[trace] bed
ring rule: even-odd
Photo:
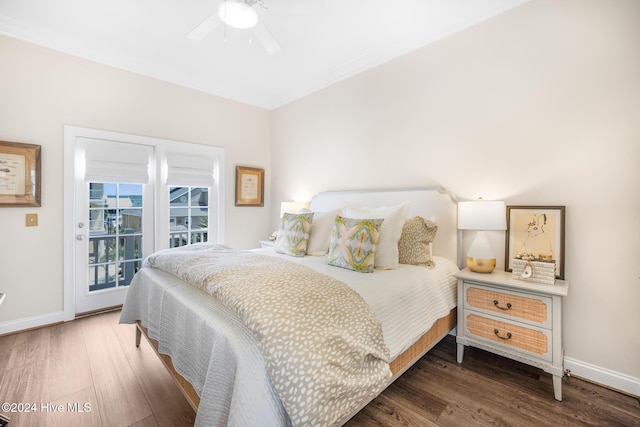
[[[315,214],[306,256],[293,256],[267,248],[236,252],[214,244],[164,251],[149,257],[132,282],[122,311],[120,323],[137,323],[137,346],[143,334],[148,339],[196,412],[196,425],[343,425],[456,326],[456,282],[453,276],[458,270],[460,238],[456,226],[456,200],[451,194],[439,188],[400,190],[323,192],[314,196],[308,209]],[[414,218],[438,226],[435,238],[429,245],[429,255],[436,266],[398,264],[393,266],[377,265],[371,274],[329,264],[331,256],[318,251],[318,244],[312,242],[315,231],[319,237],[324,215],[334,221],[335,216],[367,218],[375,215],[376,209],[402,206],[402,224]],[[353,346],[340,351],[338,360],[367,359],[366,376],[358,372],[353,375],[361,383],[351,380],[351,371],[337,370],[335,360],[316,362],[327,341],[319,338],[324,332],[302,338],[298,330],[292,336],[272,337],[261,329],[263,314],[256,314],[248,319],[240,316],[256,305],[276,306],[278,301],[309,293],[304,289],[271,296],[281,285],[267,284],[267,275],[258,272],[273,270],[275,275],[303,274],[287,281],[314,283],[317,274],[332,282],[346,310],[353,310],[362,300],[364,307],[353,317],[350,311],[329,316],[330,327],[340,324],[340,331],[331,331],[333,341],[357,339]],[[203,281],[201,286],[185,283],[193,277],[209,278],[215,276],[210,272],[195,273],[210,260],[203,258],[184,263],[195,254],[244,260],[231,276],[244,276],[247,282],[261,286],[254,301],[229,303],[227,291]],[[281,349],[288,360],[295,360],[294,367],[283,367]],[[287,316],[306,311],[306,307],[294,309],[286,307]],[[397,219],[389,214],[382,223],[390,227]],[[310,349],[298,360],[301,344]],[[347,331],[352,328],[370,328],[365,333]],[[328,309],[314,307],[316,316]],[[287,324],[279,323],[278,330],[289,329]],[[322,391],[308,390],[312,384]],[[317,362],[322,368],[309,367]],[[338,310],[334,303],[329,311]]]

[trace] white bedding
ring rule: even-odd
[[[237,316],[212,297],[202,291],[185,284],[173,276],[151,268],[142,268],[133,279],[121,316],[121,323],[133,323],[139,319],[148,328],[150,337],[159,341],[159,352],[170,355],[176,370],[190,382],[201,398],[196,419],[196,426],[226,425],[233,426],[259,425],[280,426],[289,424],[288,418],[266,372],[263,359],[256,342]],[[436,269],[430,270],[418,266],[402,265],[396,270],[377,270],[369,275],[327,265],[324,257],[309,256],[297,258],[276,254],[271,247],[256,251],[301,263],[346,283],[360,294],[370,305],[382,323],[384,339],[390,351],[391,360],[408,348],[440,318],[448,314],[456,305],[456,288],[453,274],[458,271],[455,264],[443,258],[435,257]]]
[[[238,316],[214,298],[167,273],[153,268],[143,268],[134,277],[121,313],[120,323],[135,323],[138,319],[148,330],[148,335],[158,341],[159,352],[171,356],[175,370],[189,381],[201,399],[197,412],[195,426],[205,427],[226,425],[232,427],[268,425],[276,427],[290,425],[287,415],[271,383],[264,366],[264,360],[255,340]]]
[[[305,265],[317,271],[344,282],[361,295],[372,308],[382,323],[384,339],[390,351],[391,361],[417,341],[423,334],[429,330],[435,321],[449,313],[457,304],[457,280],[452,276],[460,270],[454,263],[442,257],[433,256],[436,266],[433,270],[411,265],[401,264],[397,270],[382,270],[376,269],[374,273],[362,273],[327,265],[325,256],[292,257],[275,253],[272,248],[262,248],[254,251],[285,258]]]

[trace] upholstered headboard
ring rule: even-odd
[[[461,257],[460,248],[460,234],[457,228],[457,200],[453,194],[439,187],[426,187],[428,188],[406,189],[356,190],[322,192],[315,195],[310,202],[310,209],[317,212],[323,212],[344,207],[345,203],[351,203],[362,206],[372,207],[396,205],[407,201],[411,202],[407,218],[418,216],[430,219],[438,225],[438,232],[433,244],[433,254],[447,258],[459,265]]]

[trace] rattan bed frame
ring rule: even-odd
[[[456,315],[457,311],[455,307],[448,315],[437,320],[434,324],[418,341],[397,357],[390,364],[390,368],[393,376],[389,384],[401,375],[451,331],[456,325]],[[138,320],[136,331],[136,346],[139,347],[143,334],[170,374],[176,382],[180,390],[193,409],[197,411],[200,400],[192,385],[181,375],[175,370],[170,356],[159,352],[158,349],[158,341],[148,336],[147,330]]]
[[[347,202],[371,206],[385,204],[390,206],[410,199],[413,203],[408,216],[420,215],[429,217],[438,223],[438,236],[445,236],[434,242],[433,253],[460,262],[460,235],[456,228],[456,199],[452,194],[440,188],[432,187],[429,188],[330,192],[320,193],[313,198],[309,207],[315,211],[327,211],[340,208]],[[456,326],[457,309],[453,308],[447,315],[437,320],[428,331],[406,350],[389,363],[392,376],[389,385],[408,369],[451,331]],[[136,331],[136,347],[140,345],[143,334],[175,381],[190,405],[197,411],[200,402],[200,398],[190,383],[175,370],[171,357],[158,351],[158,342],[148,336],[147,329],[138,320]],[[342,420],[343,424],[370,402],[363,402],[362,407]]]

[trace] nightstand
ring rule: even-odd
[[[510,358],[539,368],[553,375],[554,395],[556,400],[562,401],[563,354],[562,341],[562,298],[568,295],[569,282],[557,279],[554,285],[540,284],[521,280],[513,279],[511,272],[497,271],[490,273],[475,273],[465,269],[455,275],[458,280],[457,362],[462,364],[465,346],[472,346]]]
[[[259,243],[260,243],[260,247],[263,248],[274,247],[275,243],[275,240],[260,240]]]

